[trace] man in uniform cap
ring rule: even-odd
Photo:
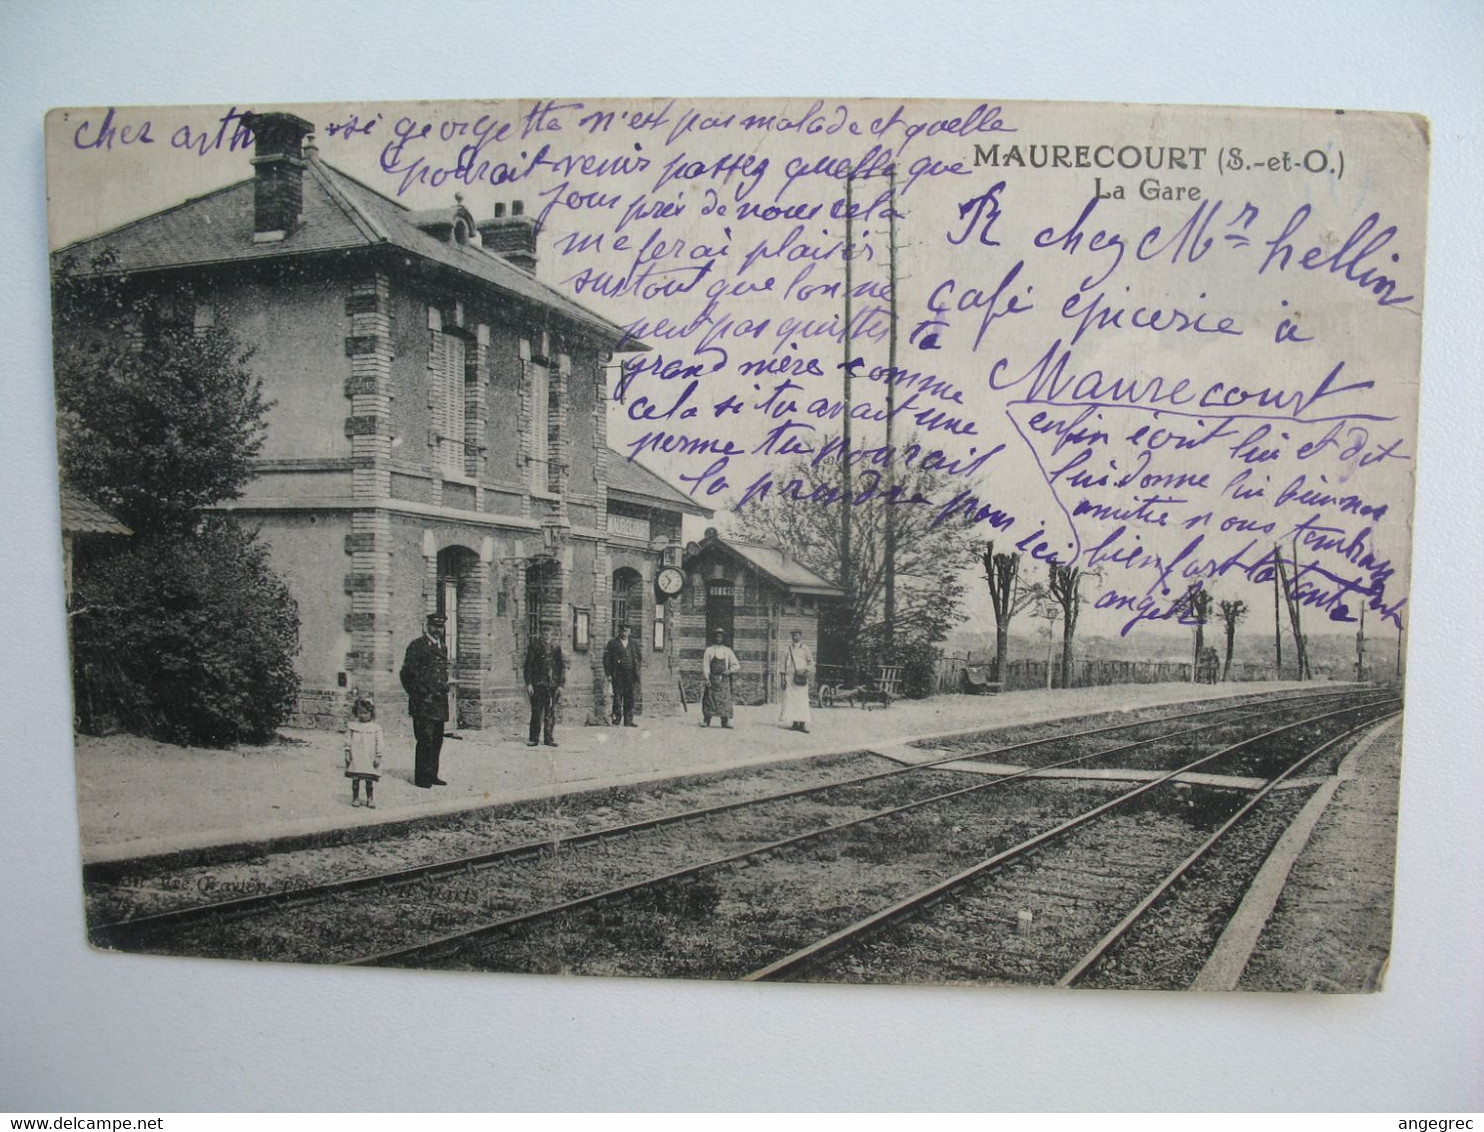
[[[636,642],[632,639],[630,626],[620,625],[617,634],[606,646],[603,658],[605,672],[611,681],[613,693],[612,722],[634,728],[634,705],[640,680],[641,654]]]
[[[565,683],[565,659],[558,640],[558,628],[553,622],[542,623],[541,632],[531,640],[527,650],[524,666],[524,678],[531,709],[527,746],[535,746],[544,732],[544,745],[558,747],[554,737],[556,712],[561,690]]]
[[[439,776],[439,763],[445,723],[448,719],[448,656],[444,641],[445,617],[437,613],[427,616],[425,633],[408,646],[400,673],[401,682],[409,697],[409,712],[413,719],[416,742],[414,785],[424,789],[447,784]]]

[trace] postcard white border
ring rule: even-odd
[[[905,4],[763,2],[611,5],[562,0],[528,4],[260,3],[249,6],[74,4],[9,8],[0,42],[4,153],[0,198],[6,368],[0,387],[4,654],[0,654],[0,894],[5,942],[0,948],[0,1106],[31,1110],[422,1109],[1447,1110],[1484,1108],[1484,975],[1476,965],[1484,929],[1483,841],[1473,796],[1484,784],[1480,755],[1481,497],[1478,472],[1481,253],[1478,241],[1484,22],[1476,5],[1361,2],[1128,5],[1069,0],[1015,6],[926,0]],[[1383,995],[1341,998],[782,987],[338,971],[92,954],[83,943],[57,533],[46,298],[41,116],[50,105],[558,94],[647,95],[672,92],[706,94],[824,93],[1321,106],[1425,112],[1432,120],[1433,160],[1405,770],[1393,966]],[[381,1071],[355,1076],[334,1034],[354,1034]]]

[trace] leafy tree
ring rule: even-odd
[[[937,678],[937,664],[943,652],[938,644],[916,636],[903,637],[900,630],[888,641],[883,621],[868,627],[849,643],[848,666],[863,679],[870,679],[881,665],[901,666],[901,693],[908,698],[920,699],[934,694]]]
[[[79,714],[83,726],[94,730],[108,722],[173,742],[212,745],[267,741],[293,708],[299,685],[292,661],[298,649],[298,609],[282,580],[269,568],[266,547],[249,531],[225,517],[206,517],[194,531],[176,531],[123,540],[111,551],[82,560],[76,575],[72,641]]]
[[[54,278],[54,350],[62,469],[67,482],[111,511],[135,532],[133,537],[80,554],[75,568],[72,631],[75,685],[81,725],[94,728],[110,720],[165,739],[206,744],[267,740],[292,709],[298,686],[292,661],[298,650],[297,608],[254,533],[204,509],[240,494],[263,442],[267,406],[246,352],[224,324],[201,324],[192,292],[185,285],[138,287],[106,253],[86,266],[62,263]]]
[[[962,517],[939,523],[940,507],[929,502],[952,497],[952,482],[945,476],[915,469],[897,473],[897,503],[884,502],[884,476],[876,498],[851,506],[851,564],[848,595],[836,633],[851,646],[851,666],[866,672],[876,663],[901,663],[914,643],[937,646],[966,615],[964,576],[977,559],[972,526]],[[776,474],[776,489],[741,512],[733,532],[743,539],[783,547],[808,568],[838,584],[840,577],[841,504],[837,461],[800,461]],[[896,615],[890,657],[884,653],[884,603],[887,566],[885,550],[886,508],[891,507],[896,549]],[[859,469],[854,487],[858,494],[868,488]]]
[[[131,285],[106,252],[83,270],[75,262],[61,265],[54,287],[54,353],[62,464],[70,483],[139,533],[190,528],[202,508],[239,496],[264,439],[267,404],[248,365],[249,357],[224,325],[196,325],[196,305],[188,288],[142,290]]]

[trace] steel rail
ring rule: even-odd
[[[821,784],[664,815],[559,838],[548,839],[320,884],[274,890],[145,914],[91,927],[88,934],[97,942],[107,943],[162,929],[174,929],[201,920],[249,915],[276,908],[287,908],[369,888],[398,887],[460,873],[482,870],[499,863],[541,858],[543,854],[559,855],[563,850],[711,817],[736,810],[941,767],[947,763],[964,762],[1112,732],[1229,712],[1260,713],[1271,709],[1353,695],[1354,691],[1285,694],[1280,698],[1245,701],[1189,712],[1127,722],[1028,740],[978,753],[960,753],[930,761]],[[1063,764],[1050,764],[1036,769],[1049,769]]]
[[[415,944],[345,961],[349,965],[387,965],[415,958],[427,958],[449,947],[461,945],[541,919],[567,914],[607,900],[628,896],[649,888],[691,878],[756,857],[760,857],[854,827],[999,786],[1043,772],[1145,746],[1168,739],[1227,725],[1224,721],[1169,732],[1034,768],[1027,768],[980,783],[933,795],[709,860],[512,916],[447,933]],[[1384,701],[1372,701],[1344,709],[1357,710]],[[1311,717],[1286,726],[1298,726],[1327,716]],[[1223,754],[1241,747],[1241,743],[1216,753]],[[1173,772],[1170,778],[1186,771],[1189,767]]]
[[[1395,717],[1398,713],[1392,712],[1371,720],[1326,741],[1294,762],[1260,789],[1162,880],[1072,968],[1055,985],[1059,987],[1071,987],[1101,959],[1112,946],[1195,864],[1227,833],[1244,817],[1257,807],[1283,782],[1328,749],[1385,721]]]
[[[765,981],[787,974],[839,950],[845,945],[940,900],[955,889],[1033,851],[1075,829],[1192,770],[1246,747],[1299,727],[1385,702],[1385,700],[1343,709],[1288,724],[1246,739],[1173,770],[1053,827],[870,915],[745,976],[742,981]]]

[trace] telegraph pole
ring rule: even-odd
[[[884,509],[885,533],[885,602],[886,642],[889,649],[894,643],[895,607],[895,537],[893,497],[895,483],[896,454],[893,446],[894,390],[897,373],[898,324],[897,305],[897,266],[895,163],[889,167],[889,281],[890,303],[888,371],[886,392],[887,414],[886,426],[887,470],[887,503]]]
[[[1299,585],[1300,569],[1297,545],[1297,535],[1293,541],[1293,593],[1290,602],[1291,616],[1299,667],[1299,681],[1311,679],[1306,643],[1302,633],[1301,618],[1301,606],[1299,598]]]
[[[1295,640],[1297,678],[1302,681],[1312,678],[1301,621],[1301,603],[1299,595],[1299,577],[1300,567],[1295,537],[1293,548],[1293,579],[1291,589],[1287,577],[1284,576],[1280,545],[1275,544],[1276,569],[1284,591],[1284,601],[1287,606],[1292,630]]]
[[[851,516],[852,480],[850,460],[851,431],[851,367],[852,337],[851,333],[853,209],[853,168],[847,174],[845,193],[844,279],[845,283],[843,344],[844,364],[843,368],[842,467],[841,534],[840,538],[841,588],[847,593],[847,602],[851,602]]]
[[[1273,574],[1274,602],[1275,640],[1275,680],[1282,680],[1282,658],[1281,637],[1282,631],[1280,609],[1280,577],[1279,562],[1280,550],[1279,545],[1275,543],[1274,550],[1274,569]]]

